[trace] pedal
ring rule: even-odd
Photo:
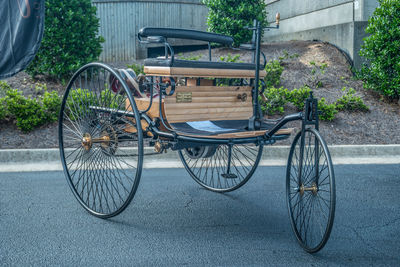
[[[237,175],[230,173],[225,173],[220,175],[222,176],[222,177],[226,179],[233,179],[237,178]]]

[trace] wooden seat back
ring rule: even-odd
[[[164,102],[164,110],[168,123],[213,120],[244,120],[249,119],[252,115],[252,101],[251,92],[252,88],[249,86],[177,86],[173,95],[165,97]]]

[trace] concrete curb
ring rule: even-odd
[[[38,171],[43,171],[62,170],[60,159],[59,150],[55,149],[8,149],[0,150],[0,172]],[[329,147],[333,160],[334,164],[400,164],[400,145],[334,145]],[[286,165],[290,147],[288,146],[265,146],[263,156],[260,165],[267,166],[282,166]],[[177,151],[168,151],[168,153],[148,156],[144,158],[144,168],[155,168],[159,167],[164,168],[182,167]],[[145,153],[153,152],[152,147],[145,148]]]

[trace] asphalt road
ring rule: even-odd
[[[123,265],[199,266],[210,265],[214,266],[317,265],[400,265],[400,165],[340,165],[335,167],[337,187],[337,199],[336,216],[331,237],[324,249],[315,255],[306,254],[297,243],[291,229],[285,201],[284,167],[260,167],[250,181],[243,187],[235,192],[220,194],[204,190],[191,179],[184,169],[165,169],[145,170],[139,189],[132,203],[121,215],[109,220],[98,219],[85,212],[75,199],[66,182],[62,172],[0,173],[0,265],[24,266],[29,265],[61,265],[74,266]]]

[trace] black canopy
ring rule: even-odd
[[[43,33],[44,27],[44,0],[2,0],[0,8],[0,79],[12,76],[26,68],[29,63],[31,62],[39,48]]]

